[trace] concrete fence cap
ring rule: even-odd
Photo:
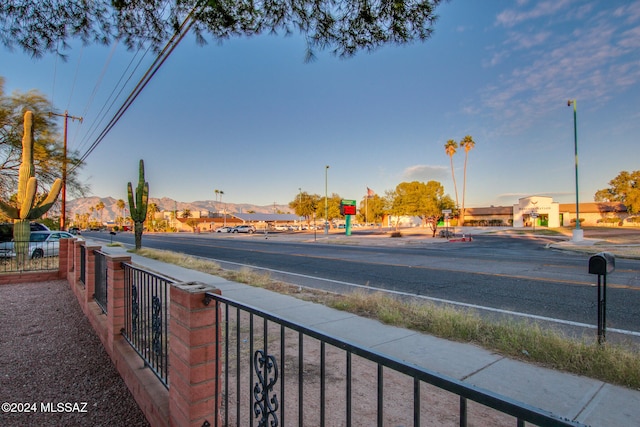
[[[200,282],[194,281],[196,282],[185,282],[175,283],[172,285],[186,292],[195,293],[206,292],[216,290],[215,286]]]

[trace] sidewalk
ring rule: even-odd
[[[601,381],[548,369],[504,357],[473,345],[449,341],[400,328],[385,325],[380,322],[266,290],[228,281],[218,277],[149,259],[128,253],[135,264],[182,282],[198,281],[217,287],[227,297],[256,307],[290,320],[406,361],[492,391],[586,425],[607,427],[640,426],[640,391],[608,384]],[[103,246],[105,252],[116,254],[126,254],[126,248]]]

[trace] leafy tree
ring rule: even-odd
[[[359,211],[360,211],[359,220],[365,220],[363,221],[378,223],[382,221],[384,216],[386,212],[386,204],[384,199],[377,194],[364,199],[360,202]]]
[[[164,43],[177,32],[188,16],[199,43],[205,43],[205,34],[219,41],[235,36],[248,36],[281,31],[287,34],[297,31],[305,36],[307,43],[307,57],[312,58],[314,49],[331,49],[336,56],[349,57],[362,50],[371,51],[385,44],[403,44],[417,40],[425,41],[431,37],[436,19],[435,9],[442,0],[419,0],[387,2],[361,1],[356,2],[342,1],[302,0],[291,2],[268,0],[263,2],[183,0],[174,2],[158,0],[65,0],[43,0],[35,3],[31,0],[15,0],[0,3],[0,42],[9,48],[16,46],[36,57],[48,52],[58,52],[60,44],[65,48],[68,41],[77,37],[87,44],[95,42],[106,44],[117,38],[129,48],[137,48],[149,44],[158,52]]]
[[[625,205],[629,214],[633,215],[640,212],[640,170],[629,173],[628,171],[623,171],[617,176],[609,182],[609,188],[598,190],[595,194],[594,200],[597,202],[619,202]]]
[[[61,178],[62,165],[64,160],[63,145],[63,139],[59,133],[55,118],[49,115],[51,111],[51,104],[44,95],[34,90],[24,93],[17,91],[8,96],[4,94],[4,78],[0,76],[0,197],[7,200],[17,191],[18,176],[22,153],[23,117],[26,111],[32,111],[34,119],[33,127],[34,132],[33,162],[36,169],[36,175],[40,187],[39,191],[46,191],[45,187],[50,187],[56,179]],[[77,196],[84,196],[88,187],[79,181],[78,175],[80,163],[77,152],[67,151],[67,162],[75,167],[68,168],[66,186],[68,192]]]
[[[437,220],[441,215],[442,209],[449,209],[453,208],[454,202],[449,196],[444,194],[444,188],[438,181],[428,181],[426,184],[422,182],[414,181],[400,183],[393,192],[389,193],[392,203],[391,213],[398,216],[403,215],[417,216],[429,225],[433,231],[434,237],[437,226]]]
[[[463,187],[462,204],[460,212],[459,225],[464,225],[465,208],[466,186],[467,164],[469,151],[475,147],[475,142],[471,136],[467,134],[460,142],[460,147],[464,149],[465,153],[464,167],[463,178]]]
[[[301,217],[304,217],[308,224],[309,224],[313,215],[316,211],[318,206],[323,198],[319,195],[315,194],[310,194],[306,192],[302,192],[297,195],[296,198],[289,203],[289,207],[294,210],[295,214]],[[324,212],[323,210],[322,216],[324,216]],[[324,203],[323,208],[324,210]]]

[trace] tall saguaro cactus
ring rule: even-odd
[[[52,186],[48,195],[44,199],[38,200],[37,195],[37,181],[33,157],[34,140],[33,115],[32,111],[27,111],[24,116],[24,130],[22,142],[22,161],[19,169],[18,180],[18,190],[15,203],[11,204],[0,200],[0,209],[10,218],[14,221],[14,232],[15,250],[18,257],[24,259],[28,252],[30,233],[30,221],[39,218],[51,208],[58,196],[62,186],[62,179],[56,179]]]
[[[134,198],[133,188],[131,182],[128,183],[128,197],[131,217],[134,222],[135,248],[140,250],[143,231],[143,226],[147,213],[149,188],[149,184],[145,182],[144,171],[144,164],[142,158],[139,165],[139,179]]]

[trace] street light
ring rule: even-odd
[[[299,225],[300,231],[302,228],[302,199],[301,188],[299,188],[299,201],[298,212],[300,213],[299,218],[300,223]]]
[[[576,99],[566,101],[568,106],[573,105],[574,131],[574,139],[575,161],[575,176],[576,198],[576,225],[573,231],[573,241],[576,242],[582,241],[584,236],[583,231],[580,227],[579,202],[578,163],[578,153],[577,130],[577,112]]]
[[[327,192],[328,187],[327,182],[328,184],[328,173],[329,165],[326,165],[325,170],[325,223],[324,227],[325,235],[328,235],[329,228],[328,215],[328,190]]]
[[[223,204],[223,227],[226,227],[226,209]],[[220,204],[222,204],[222,196],[224,195],[224,191],[220,190],[218,191],[219,195]]]

